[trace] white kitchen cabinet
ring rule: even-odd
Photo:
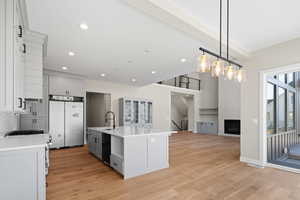
[[[34,99],[42,99],[43,97],[43,75],[44,49],[44,44],[47,38],[47,36],[43,34],[32,31],[27,31],[25,32],[25,36],[24,40],[26,45],[25,70],[24,73],[24,94],[25,98]]]
[[[77,96],[81,97],[84,96],[83,84],[83,80],[79,79],[72,78],[59,76],[51,75],[49,77],[49,94],[54,95],[60,95]]]
[[[27,53],[32,49],[27,46],[25,38],[25,19],[26,13],[24,13],[24,2],[17,0],[0,0],[0,73],[0,111],[22,112],[26,109],[25,98],[37,98],[38,96],[29,92],[36,91],[36,87],[32,84],[29,84],[25,75],[27,71],[26,66]],[[43,66],[39,65],[39,70],[41,71]],[[32,63],[28,63],[28,66],[32,67]],[[40,90],[38,94],[42,94]]]
[[[14,28],[15,32],[14,37],[14,86],[14,111],[18,112],[22,112],[23,111],[25,107],[24,102],[25,104],[24,83],[25,63],[26,45],[24,42],[24,34],[22,33],[23,27],[21,20],[18,4],[15,7],[14,24],[15,24]],[[20,27],[22,28],[17,28]]]
[[[166,136],[157,135],[159,136],[153,135],[149,136],[148,137],[148,169],[152,170],[157,169],[164,167],[168,165],[168,138],[167,134]]]
[[[45,147],[39,147],[37,148],[32,148],[28,149],[0,151],[0,175],[1,179],[0,184],[0,199],[7,200],[17,200],[21,199],[36,200],[46,200],[46,191],[45,162]]]
[[[120,126],[135,126],[151,128],[152,126],[152,118],[153,102],[149,100],[132,98],[122,98],[120,99],[119,100],[119,118]]]
[[[15,1],[9,0],[0,0],[0,46],[0,77],[0,111],[13,111],[14,107],[14,54],[15,32],[14,21]]]
[[[126,138],[124,140],[124,175],[125,179],[128,178],[137,176],[143,174],[145,174],[148,168],[147,163],[148,165],[148,159],[147,161],[148,155],[148,151],[147,146],[148,140],[147,136],[142,136],[138,137],[134,137]]]

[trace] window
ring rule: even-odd
[[[299,79],[298,73],[294,72],[289,73],[283,73],[272,75],[267,76],[268,81],[266,87],[266,105],[266,120],[267,134],[275,134],[291,130],[295,130],[296,126],[296,118],[297,114],[296,105],[295,106],[298,95],[296,87],[296,84]]]
[[[275,122],[275,85],[270,83],[267,83],[267,133],[270,134],[274,134],[276,129]]]
[[[282,82],[283,83],[285,83],[285,74],[281,73],[283,74],[279,74],[278,76],[278,80]]]
[[[293,73],[288,73],[287,76],[287,84],[293,87],[295,87],[295,73],[291,72]]]
[[[288,108],[287,117],[287,126],[288,130],[291,130],[295,128],[295,93],[291,92],[288,92],[287,103],[287,110]]]
[[[286,131],[286,90],[280,87],[278,89],[278,130],[279,132],[283,132]]]

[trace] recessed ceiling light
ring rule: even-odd
[[[80,28],[83,30],[87,30],[88,29],[88,25],[84,23],[82,23],[81,25],[80,23]]]
[[[131,79],[132,82],[136,82],[136,79],[134,78]]]
[[[187,61],[187,59],[186,58],[182,58],[179,60],[183,63]]]
[[[106,75],[107,74],[103,73],[102,72],[101,77],[105,77]]]
[[[156,71],[153,71],[150,73],[155,74],[156,74]]]
[[[68,70],[68,67],[64,66],[63,65],[62,70]]]
[[[70,56],[74,56],[75,54],[75,53],[71,51],[67,54]]]

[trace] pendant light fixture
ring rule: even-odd
[[[210,70],[210,65],[207,55],[206,55],[203,53],[200,57],[199,55],[198,66],[196,71],[199,72],[209,72]]]
[[[211,71],[211,75],[214,77],[219,77],[225,75],[225,79],[231,80],[235,79],[239,82],[241,82],[245,80],[245,71],[241,69],[243,66],[229,59],[229,15],[230,7],[229,0],[227,0],[227,53],[226,58],[222,57],[222,0],[220,0],[220,25],[219,46],[219,54],[214,53],[204,48],[200,47],[199,50],[202,51],[202,55],[199,58],[198,63],[197,72],[207,72]],[[211,67],[209,61],[208,63],[208,58],[206,54],[208,54],[216,58],[216,60],[212,63]]]

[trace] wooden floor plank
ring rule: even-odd
[[[47,191],[47,200],[157,200],[179,200],[208,199],[212,200],[227,199],[239,200],[244,199],[262,199],[266,200],[271,199],[277,199],[296,200],[300,199],[300,175],[269,168],[261,169],[250,167],[239,161],[239,138],[234,138],[200,134],[181,133],[172,135],[170,139],[170,168],[135,178],[124,181],[121,176],[88,153],[87,147],[74,148],[58,150],[54,150],[50,152],[50,160],[51,164],[47,180],[48,184]]]

